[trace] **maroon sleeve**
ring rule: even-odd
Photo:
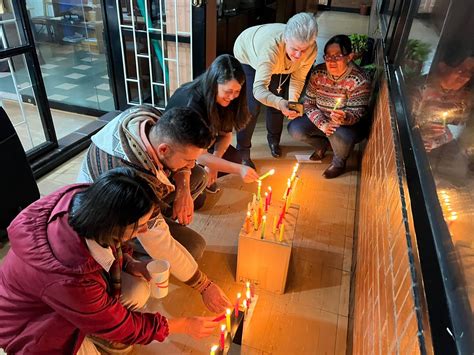
[[[94,334],[108,340],[128,344],[147,344],[154,340],[163,341],[169,333],[167,318],[158,314],[133,312],[128,310],[116,299],[108,295],[102,283],[92,279],[84,279],[62,282],[56,282],[46,287],[42,295],[42,300],[58,313],[86,334]]]

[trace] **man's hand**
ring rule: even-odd
[[[330,136],[334,133],[339,126],[338,124],[331,122],[327,122],[322,125],[320,129],[325,133],[325,135],[329,137]]]
[[[175,199],[173,205],[173,212],[172,219],[177,219],[180,224],[187,225],[191,223],[193,219],[194,207],[194,203],[189,189],[185,190],[177,190]]]
[[[259,176],[256,171],[252,168],[245,165],[241,165],[240,171],[240,175],[244,182],[246,183],[250,183],[256,181],[259,177]]]
[[[214,317],[188,317],[184,318],[168,319],[169,330],[170,334],[186,334],[196,339],[204,338],[212,334],[214,330],[220,323],[212,321]]]
[[[218,171],[210,168],[206,166],[205,169],[208,175],[208,182],[207,187],[211,186],[212,184],[216,182],[217,178]]]
[[[330,115],[331,121],[332,122],[339,125],[343,125],[345,123],[346,115],[345,111],[341,110],[333,110]]]
[[[228,298],[224,293],[219,286],[214,283],[212,283],[206,290],[202,292],[202,296],[203,302],[207,308],[211,311],[215,313],[220,313],[224,312],[226,308],[232,308],[232,304]]]
[[[300,116],[298,112],[293,110],[290,110],[288,106],[288,101],[286,100],[281,100],[278,105],[279,110],[283,113],[284,116],[286,116],[291,120],[296,118]]]
[[[129,261],[126,265],[125,272],[134,276],[141,277],[145,278],[148,282],[149,281],[151,280],[151,276],[148,271],[147,269],[147,265],[150,261],[146,262],[135,260],[134,259]]]

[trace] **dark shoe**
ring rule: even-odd
[[[246,159],[242,159],[242,164],[252,168],[255,170],[256,168],[255,164],[253,162],[250,158]]]
[[[196,211],[203,207],[204,204],[206,199],[206,192],[202,192],[201,194],[197,196],[197,197],[194,201],[194,210]]]
[[[279,145],[280,144],[272,143],[268,145],[270,146],[271,154],[274,158],[278,158],[281,157],[282,153],[282,151]]]
[[[313,153],[309,158],[310,160],[315,161],[321,161],[324,157],[327,150],[327,146],[325,146],[325,147],[317,149],[313,152]]]
[[[335,178],[339,176],[345,172],[345,167],[339,167],[335,166],[332,164],[330,164],[328,168],[323,172],[323,176],[327,179],[331,179]]]
[[[212,184],[208,187],[206,187],[206,192],[209,193],[214,194],[220,191],[220,189],[218,187],[217,183],[214,183]]]

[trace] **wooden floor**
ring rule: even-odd
[[[242,349],[233,349],[235,353],[250,354],[345,354],[348,322],[349,298],[356,191],[358,174],[355,154],[349,161],[347,173],[337,179],[327,180],[320,176],[330,161],[330,153],[321,164],[301,164],[299,174],[301,179],[295,193],[294,203],[301,205],[296,227],[296,234],[285,295],[273,295],[257,288],[258,299],[253,315],[243,339]],[[256,189],[256,184],[245,184],[236,176],[225,176],[218,181],[222,191],[215,195],[210,195],[203,209],[196,213],[192,227],[203,235],[207,242],[207,249],[200,263],[201,269],[220,285],[232,299],[243,287],[234,281],[236,266],[238,234],[244,219],[247,205]],[[275,167],[277,174],[265,180],[265,186],[272,185],[275,197],[281,196],[295,161],[294,154],[311,153],[310,147],[292,141],[285,129],[282,140],[284,158],[272,159],[265,141],[266,133],[263,122],[259,122],[254,137],[252,156],[260,173]],[[162,301],[151,300],[147,307],[147,311],[158,311],[170,317],[208,315],[197,293],[172,279],[169,295]],[[212,344],[218,343],[218,329],[215,335],[199,342],[186,336],[172,336],[163,344],[157,343],[136,347],[134,354],[204,354],[208,353]],[[46,194],[65,184],[74,182],[83,154],[38,181],[42,194]]]

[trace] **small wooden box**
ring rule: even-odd
[[[283,222],[285,225],[284,234],[282,242],[278,241],[279,233],[278,229],[274,236],[272,231],[274,216],[279,216],[283,204],[281,201],[277,206],[271,205],[267,214],[267,221],[265,231],[265,238],[261,239],[262,232],[261,227],[255,232],[253,225],[250,233],[246,233],[243,226],[240,232],[238,246],[236,281],[239,282],[250,281],[258,286],[262,289],[279,294],[283,294],[285,290],[289,264],[297,219],[300,206],[292,204],[288,209]]]

